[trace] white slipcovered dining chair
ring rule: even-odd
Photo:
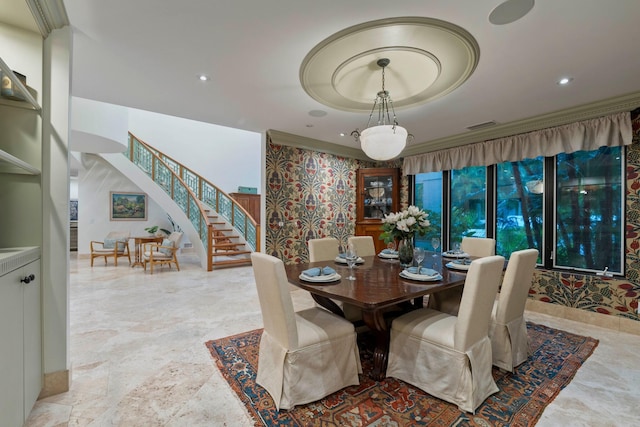
[[[524,314],[526,302],[538,256],[538,249],[527,249],[514,252],[510,256],[498,298],[494,303],[489,330],[489,334],[492,344],[492,351],[493,365],[505,370],[512,372],[515,367],[527,360],[529,354],[527,329]]]
[[[295,313],[291,298],[289,285],[283,263],[280,259],[269,255],[253,252],[251,257],[264,326],[259,348],[258,372],[256,382],[268,391],[278,409],[290,409],[296,405],[303,404],[318,400],[347,386],[360,384],[358,374],[362,372],[354,327],[352,323],[326,310],[315,307]]]
[[[348,239],[348,243],[353,243],[356,249],[358,256],[364,257],[368,256],[372,256],[376,255],[376,250],[374,241],[372,236],[350,236]]]
[[[499,390],[492,377],[492,364],[491,343],[488,336],[489,323],[492,309],[500,281],[504,260],[503,256],[492,256],[474,260],[471,264],[466,277],[459,314],[454,316],[427,308],[418,309],[395,319],[392,323],[387,376],[400,379],[415,386],[436,397],[457,405],[463,411],[474,412],[485,399]]]
[[[309,262],[313,262],[334,261],[339,254],[339,248],[340,244],[337,238],[331,237],[327,237],[323,238],[311,239],[308,241],[309,255]],[[334,300],[332,301],[342,309],[346,319],[352,322],[358,322],[362,320],[362,313],[361,309],[353,305]]]
[[[458,313],[462,292],[463,291],[459,288],[453,288],[431,295],[428,302],[428,307],[454,315]],[[461,250],[472,257],[485,257],[495,255],[495,250],[496,242],[494,238],[463,237],[461,245]]]
[[[495,239],[491,238],[467,237],[463,237],[461,244],[461,250],[466,253],[473,257],[483,257],[495,255],[495,251],[496,243]]]

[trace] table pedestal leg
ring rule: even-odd
[[[370,311],[363,310],[363,320],[366,325],[375,335],[375,346],[373,356],[373,370],[371,377],[375,380],[383,380],[386,376],[390,338],[390,332],[387,327],[382,310]]]
[[[333,313],[344,318],[345,316],[343,311],[334,301],[329,298],[312,293],[312,298],[321,306]]]

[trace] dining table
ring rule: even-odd
[[[440,280],[422,281],[401,277],[400,273],[404,270],[397,259],[390,259],[377,256],[362,257],[361,262],[353,268],[354,280],[349,280],[349,267],[338,260],[307,263],[287,264],[285,268],[289,283],[309,292],[316,303],[334,313],[344,318],[343,309],[334,301],[339,301],[361,308],[364,324],[372,331],[375,337],[372,378],[382,380],[386,374],[390,337],[390,330],[387,320],[388,314],[400,306],[404,311],[421,308],[424,296],[463,286],[466,278],[466,271],[450,269],[447,265],[452,260],[439,255],[435,257],[427,256],[423,266],[437,271],[441,276]],[[331,267],[341,277],[337,280],[326,282],[310,281],[301,273],[316,267]]]

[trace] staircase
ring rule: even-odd
[[[180,208],[199,237],[207,257],[207,270],[211,271],[216,268],[249,265],[251,252],[259,251],[260,227],[247,211],[226,193],[188,168],[129,133],[128,148],[124,155],[158,185]]]

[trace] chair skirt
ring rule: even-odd
[[[337,316],[322,309],[314,308],[296,313],[296,322],[298,327],[299,345],[297,349],[285,349],[274,338],[264,331],[261,337],[257,378],[256,382],[268,391],[272,397],[278,409],[290,409],[299,404],[304,404],[318,400],[347,386],[360,384],[358,374],[362,372],[355,332],[351,323],[344,321],[344,326],[340,328],[334,327]],[[325,318],[328,326],[331,322],[331,328],[322,328]]]
[[[395,320],[392,326],[387,376],[397,378],[413,385],[436,397],[457,405],[461,411],[472,412],[488,397],[499,390],[493,379],[491,361],[491,341],[485,337],[465,351],[459,351],[454,348],[452,330],[455,326],[455,317],[432,310],[425,309],[414,311]],[[426,321],[431,324],[425,328],[423,319],[425,311],[431,312]],[[431,338],[411,332],[424,330]]]
[[[510,372],[513,372],[514,368],[527,360],[529,356],[528,336],[524,317],[520,317],[510,322],[506,325],[495,322],[492,317],[489,329],[489,335],[492,345],[492,355],[493,365]]]

